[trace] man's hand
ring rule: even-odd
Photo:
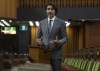
[[[60,44],[60,43],[57,36],[56,35],[56,39],[51,41],[50,42],[50,43],[55,44]]]
[[[59,44],[59,41],[57,35],[56,38],[55,43]]]

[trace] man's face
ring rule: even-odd
[[[47,9],[46,11],[49,18],[53,18],[55,15],[55,10],[50,4],[49,6],[48,4]]]

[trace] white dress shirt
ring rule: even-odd
[[[52,19],[48,18],[48,23],[49,25],[49,21],[52,20],[51,23],[51,29],[53,27],[54,21],[56,17],[55,15]]]

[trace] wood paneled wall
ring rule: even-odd
[[[100,21],[98,22],[93,22],[89,24],[86,24],[85,31],[86,31],[85,38],[86,36],[85,41],[86,46],[84,47],[88,48],[91,47],[100,46],[100,41],[99,43],[100,39],[100,30],[99,32],[100,28]]]
[[[32,27],[31,28],[31,45],[34,45],[32,46],[36,45],[36,36],[38,31],[38,27],[34,26]]]
[[[54,3],[59,7],[99,7],[100,5],[100,0],[19,0],[19,4],[18,2],[19,7],[25,7],[23,8],[31,7],[29,8],[36,7],[44,7],[47,3],[51,2]]]
[[[17,4],[18,6],[17,1],[18,0],[0,0],[0,17],[12,18],[16,18],[17,10]]]
[[[85,48],[85,23],[83,23],[79,28],[78,32],[79,30],[79,36],[78,34],[79,40],[79,44],[78,42],[79,47],[78,45],[79,48],[77,49],[79,49]]]

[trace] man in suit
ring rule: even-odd
[[[53,71],[61,71],[61,67],[62,57],[62,45],[66,42],[67,38],[66,29],[66,25],[64,21],[56,17],[57,12],[57,8],[54,4],[51,3],[47,4],[45,8],[47,13],[47,18],[41,21],[40,20],[40,24],[36,39],[37,43],[37,44],[42,45],[46,46],[44,47],[50,50],[51,54],[51,60],[50,61]]]

